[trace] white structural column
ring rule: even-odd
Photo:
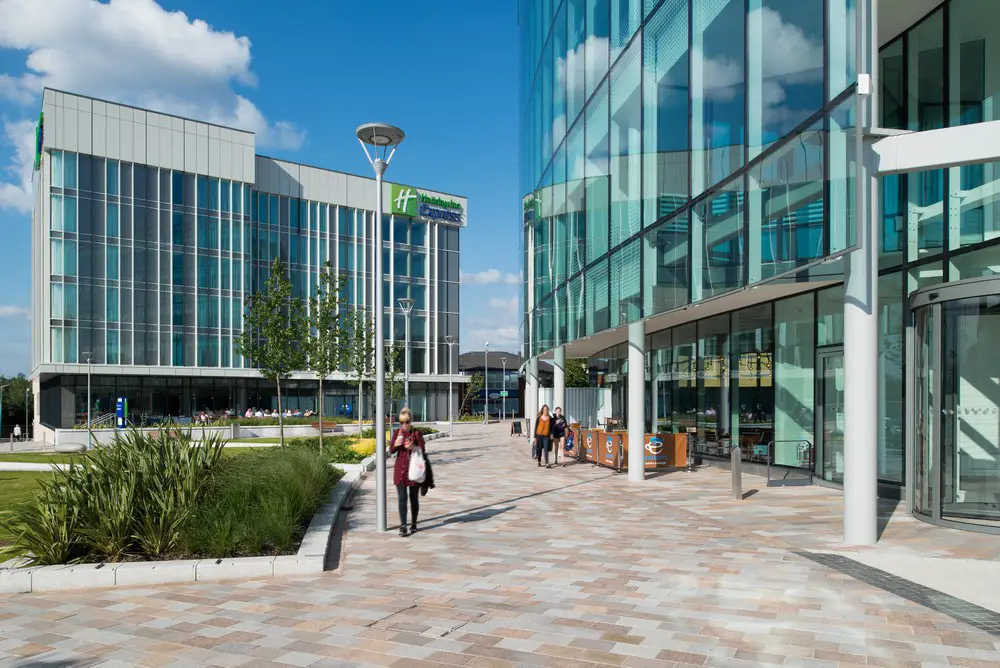
[[[628,330],[628,408],[627,422],[629,446],[628,459],[628,478],[630,482],[642,482],[645,478],[644,460],[645,444],[645,398],[646,382],[645,365],[646,343],[644,324],[640,321],[629,323]]]
[[[565,404],[566,397],[565,386],[565,348],[562,345],[554,350],[553,375],[553,412],[556,407],[562,407],[564,415],[568,417],[567,408]]]
[[[844,543],[851,545],[874,545],[877,541],[877,511],[878,389],[880,379],[878,375],[878,216],[877,177],[872,158],[873,153],[858,137],[856,143],[857,167],[856,210],[860,218],[858,249],[849,254],[845,267],[844,338]],[[871,42],[868,37],[868,27],[872,0],[863,0],[858,9],[858,73],[871,72],[867,64],[873,62]],[[871,121],[870,95],[859,98],[857,124],[863,128],[866,120]],[[872,34],[878,33],[872,25]]]
[[[539,393],[538,372],[538,361],[536,356],[528,361],[527,368],[526,396],[524,400],[526,424],[526,435],[529,440],[533,435],[534,423],[538,410],[538,397]]]

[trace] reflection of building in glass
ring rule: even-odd
[[[233,342],[242,330],[245,298],[265,284],[274,258],[287,267],[294,295],[303,299],[315,293],[325,263],[342,276],[347,307],[385,318],[387,336],[402,356],[405,321],[397,300],[414,299],[411,321],[411,404],[419,419],[447,418],[448,350],[444,337],[459,334],[459,240],[461,225],[432,216],[410,217],[388,213],[383,217],[385,304],[373,305],[374,180],[256,155],[254,134],[48,89],[43,96],[44,143],[36,176],[36,203],[33,218],[33,375],[41,425],[67,429],[87,416],[87,356],[92,360],[92,411],[95,416],[113,409],[115,397],[127,397],[134,422],[155,422],[168,417],[188,419],[195,413],[245,412],[247,408],[276,409],[276,391],[234,351]],[[358,417],[358,390],[339,372],[324,383],[326,416]],[[296,372],[282,388],[284,406],[299,412],[318,409],[318,386],[313,374]],[[458,205],[464,217],[466,199],[415,189]],[[388,183],[382,195],[386,212],[394,211]],[[367,417],[371,415],[371,396],[362,399]]]
[[[840,486],[849,467],[844,432],[860,421],[875,424],[869,444],[881,494],[915,497],[917,510],[931,519],[1000,528],[1000,497],[983,500],[984,484],[1000,489],[1000,396],[977,389],[974,378],[934,374],[929,396],[978,397],[954,424],[918,423],[919,407],[905,398],[926,366],[906,363],[915,291],[1000,273],[1000,208],[997,204],[1000,157],[984,124],[1000,121],[1000,5],[989,0],[921,0],[919,10],[906,0],[881,0],[869,55],[877,116],[869,120],[867,96],[857,105],[856,9],[870,19],[869,0],[667,0],[659,1],[563,0],[520,5],[524,294],[523,347],[526,358],[589,357],[612,392],[615,416],[627,424],[630,414],[650,433],[696,431],[696,450],[711,458],[736,443],[748,462],[810,469],[819,480]],[[871,364],[855,369],[844,317],[856,300],[845,286],[845,268],[868,240],[858,234],[871,219],[877,229],[877,301],[869,317],[878,321]],[[972,315],[941,320],[959,331],[934,340],[965,361],[955,374],[975,374],[971,366],[991,360],[967,340],[969,327],[988,328],[995,309],[986,302],[958,302]],[[849,416],[848,380],[864,375],[876,387],[870,415]],[[647,369],[644,401],[630,404],[629,355],[640,339]],[[872,190],[859,176],[855,126],[865,126],[865,174],[877,181],[859,216],[858,191]],[[921,439],[933,440],[924,460]],[[927,470],[939,455],[947,464]]]

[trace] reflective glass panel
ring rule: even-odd
[[[745,130],[745,84],[744,67],[745,21],[746,16],[744,0],[696,0],[692,7],[692,51],[702,53],[704,57],[692,59],[692,142],[693,146],[692,189],[693,196],[721,180],[743,165]]]
[[[641,185],[641,133],[642,115],[640,81],[641,75],[641,42],[637,39],[612,68],[610,88],[610,126],[611,245],[616,246],[640,231]]]
[[[744,230],[744,214],[745,194],[742,177],[723,187],[718,193],[704,200],[695,206],[694,215],[700,219],[702,232],[703,268],[701,279],[701,298],[708,298],[738,288],[744,284],[743,268],[745,263]]]
[[[644,224],[649,225],[683,205],[689,194],[689,99],[688,30],[688,0],[667,0],[645,26],[643,38],[643,176]]]

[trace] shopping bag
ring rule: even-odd
[[[408,477],[411,482],[418,483],[423,483],[426,475],[426,461],[420,448],[414,448],[410,454]]]
[[[539,453],[537,439],[532,439],[532,459],[538,459]]]

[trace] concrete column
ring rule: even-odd
[[[878,282],[878,184],[871,147],[858,140],[856,144],[858,185],[856,210],[861,217],[859,248],[850,254],[845,266],[844,345],[845,421],[844,434],[844,543],[851,545],[875,545],[878,535],[877,492],[878,406]],[[858,50],[859,72],[873,71],[866,64],[873,61],[867,38],[867,25],[873,3],[868,0],[860,4],[857,18],[859,41]],[[866,100],[860,100],[859,107],[868,113],[858,114],[861,126],[871,110]]]
[[[561,346],[554,350],[553,377],[553,412],[556,407],[561,407],[568,420],[568,412],[565,403],[566,399],[565,392],[565,348]]]
[[[628,478],[630,482],[642,482],[645,478],[644,462],[645,440],[645,365],[646,341],[644,325],[640,320],[629,324],[628,329],[628,407],[627,422],[629,446],[628,459]]]
[[[237,385],[236,390],[236,405],[234,408],[237,412],[238,416],[242,416],[249,406],[248,404],[247,389],[245,381],[241,379],[236,380]]]
[[[526,424],[527,430],[527,438],[531,438],[535,420],[539,408],[538,401],[539,396],[538,363],[537,358],[532,358],[527,365],[528,378],[526,386],[525,409]]]

